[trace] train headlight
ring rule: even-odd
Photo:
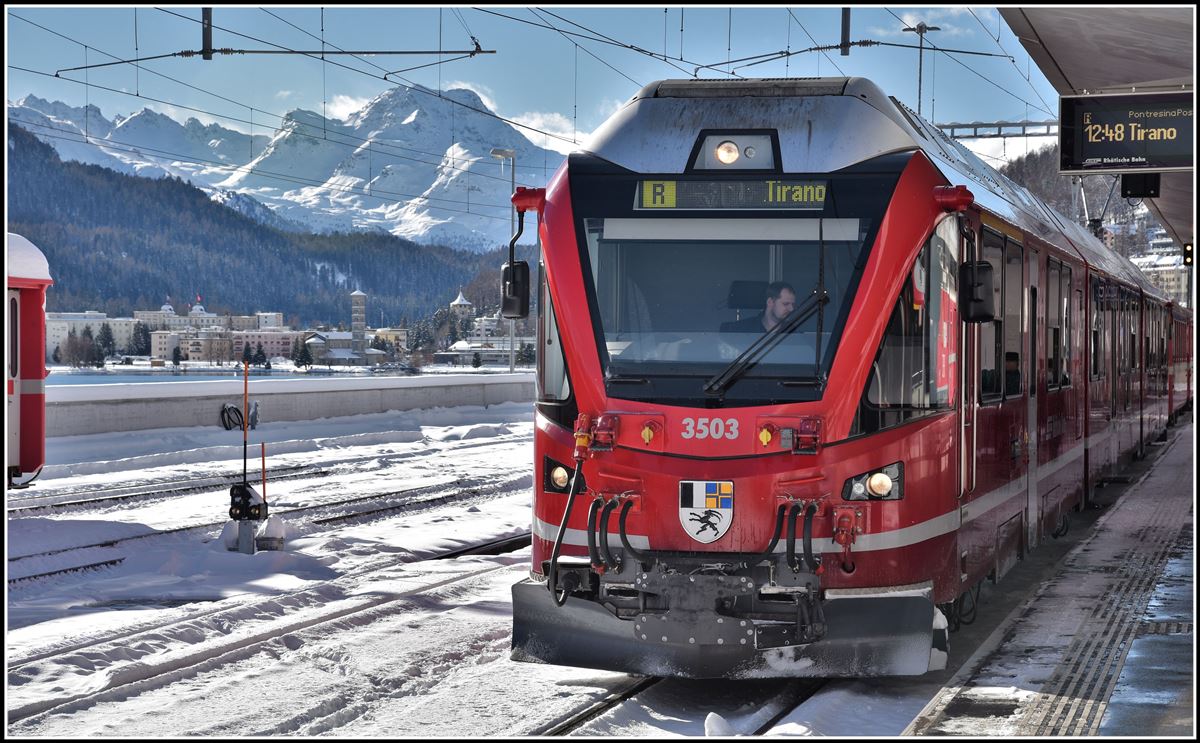
[[[740,154],[738,145],[731,141],[727,140],[720,143],[715,150],[715,156],[718,161],[726,165],[731,165],[739,158]]]
[[[557,466],[552,469],[550,476],[552,482],[558,489],[564,489],[568,486],[570,477],[569,474],[565,468],[561,466]]]
[[[769,130],[752,131],[703,132],[697,140],[688,171],[754,170],[779,173],[779,147],[777,134]]]
[[[544,457],[543,464],[543,489],[547,492],[565,493],[569,490],[573,469],[564,464],[549,457]],[[581,472],[579,492],[583,492],[587,489]]]
[[[896,462],[885,466],[877,468],[851,478],[846,481],[843,488],[843,499],[856,501],[869,500],[898,500],[903,498],[903,462]]]
[[[891,492],[893,485],[891,478],[883,472],[879,472],[871,475],[867,480],[866,486],[866,490],[877,497],[885,497]]]

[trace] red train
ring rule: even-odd
[[[1192,313],[1171,303],[1132,264],[862,78],[794,80],[668,80],[648,85],[597,131],[587,151],[573,153],[545,189],[519,189],[513,203],[540,216],[539,353],[531,577],[514,586],[513,659],[667,676],[704,677],[916,675],[944,665],[949,633],[980,580],[1001,578],[1020,556],[1066,528],[1068,513],[1085,505],[1093,487],[1157,437],[1192,400]],[[529,305],[528,266],[511,259],[504,272],[504,315],[524,317]]]
[[[6,450],[8,487],[23,487],[39,474],[45,458],[45,351],[46,323],[45,306],[46,290],[53,283],[45,257],[38,248],[22,236],[9,232],[7,236],[7,300],[5,312],[5,348],[8,409]]]

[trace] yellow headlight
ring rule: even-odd
[[[734,142],[726,140],[720,143],[717,147],[715,153],[717,160],[723,164],[728,165],[733,163],[738,159],[740,154],[739,148]]]
[[[569,485],[570,476],[566,469],[560,466],[556,466],[551,472],[551,480],[554,485],[559,488],[565,488]]]

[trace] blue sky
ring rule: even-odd
[[[390,81],[419,83],[430,88],[470,87],[500,115],[567,139],[584,138],[642,86],[654,80],[690,76],[698,65],[718,65],[699,76],[728,79],[726,60],[837,43],[840,39],[841,7],[677,7],[548,6],[545,10],[523,6],[431,7],[330,7],[257,7],[214,7],[214,46],[242,49],[321,49],[322,21],[325,41],[346,50],[470,50],[472,35],[490,53],[389,76]],[[298,55],[217,56],[214,60],[171,58],[145,62],[140,72],[128,64],[88,70],[85,85],[51,77],[56,70],[123,58],[164,54],[200,48],[200,6],[121,6],[76,8],[11,6],[6,6],[7,99],[16,100],[29,93],[75,105],[96,104],[107,118],[149,107],[182,120],[188,116],[247,131],[252,117],[258,133],[267,133],[285,112],[299,107],[341,118],[389,87],[382,73],[437,61],[438,56],[329,57],[359,72]],[[1058,97],[993,8],[864,6],[852,9],[851,39],[915,45],[918,35],[900,30],[919,21],[941,28],[927,35],[927,45],[1009,56],[949,55],[927,49],[923,57],[922,115],[937,122],[1055,119]],[[748,77],[853,75],[871,78],[888,93],[917,109],[918,50],[877,46],[852,48],[850,55],[810,52],[735,70]],[[986,140],[977,148],[994,157],[1019,155],[1039,142]],[[659,57],[538,26],[547,26],[642,48]],[[529,131],[533,143],[566,151],[571,144]],[[84,81],[82,71],[62,75]],[[155,103],[128,93],[161,99]]]

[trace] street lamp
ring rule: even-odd
[[[940,27],[932,26],[928,26],[923,22],[919,22],[916,27],[907,27],[902,30],[906,32],[914,32],[918,34],[920,39],[919,48],[918,92],[918,116],[921,112],[921,96],[924,34],[928,32],[941,30]]]
[[[510,148],[492,148],[490,152],[491,156],[500,160],[508,159],[510,163],[511,184],[510,197],[515,191],[515,150]],[[509,319],[510,373],[515,372],[515,319]],[[515,234],[515,216],[516,208],[514,204],[510,216],[510,234]]]

